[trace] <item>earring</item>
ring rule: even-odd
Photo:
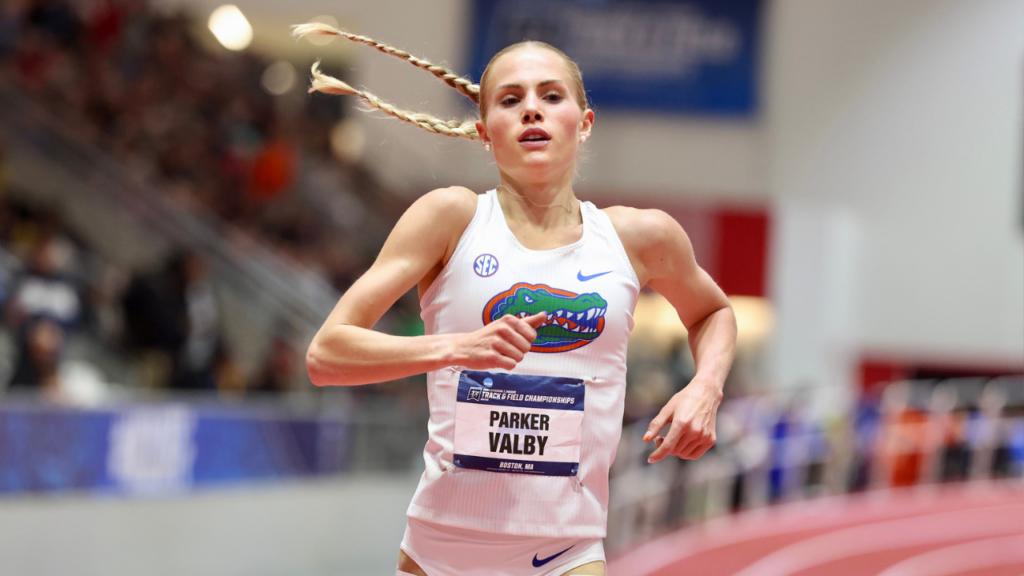
[[[484,148],[486,151],[490,151],[491,147],[490,144],[486,144],[485,143]]]

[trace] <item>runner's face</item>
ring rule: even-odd
[[[573,169],[581,136],[589,136],[593,115],[590,110],[582,111],[570,87],[569,75],[564,62],[558,54],[542,48],[526,47],[506,54],[493,64],[488,76],[488,89],[485,96],[486,117],[478,126],[483,143],[491,145],[499,169],[517,181],[535,183],[553,179]]]

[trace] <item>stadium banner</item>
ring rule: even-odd
[[[524,40],[541,40],[559,48],[579,64],[591,102],[598,108],[640,110],[748,118],[756,112],[760,0],[475,0],[470,62],[474,80],[478,80],[492,56],[506,46]]]
[[[113,423],[112,414],[101,412],[82,412],[45,408],[21,410],[6,408],[0,410],[0,494],[24,492],[44,492],[91,488],[104,490],[114,488],[116,483],[107,470],[108,441]]]
[[[81,490],[156,495],[187,491],[201,486],[334,474],[347,469],[349,428],[344,421],[331,418],[285,418],[258,410],[236,409],[228,410],[200,409],[184,404],[169,403],[126,407],[118,410],[82,410],[9,405],[0,408],[0,494]]]

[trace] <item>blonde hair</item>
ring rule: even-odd
[[[397,57],[431,73],[477,104],[482,118],[486,117],[485,92],[481,87],[486,87],[488,75],[492,65],[502,56],[520,48],[532,46],[548,49],[560,56],[566,65],[580,110],[586,110],[587,102],[581,73],[575,62],[560,50],[546,43],[537,41],[525,41],[507,47],[496,54],[489,62],[482,75],[480,84],[476,84],[444,67],[411,55],[407,52],[384,44],[367,37],[350,33],[319,22],[293,26],[293,35],[297,38],[312,34],[339,36],[350,40],[368,45],[384,53]],[[443,120],[429,114],[402,110],[382,100],[372,93],[355,89],[338,79],[323,73],[318,60],[311,68],[312,79],[309,91],[343,95],[356,95],[373,107],[403,121],[408,122],[433,133],[475,140],[479,138],[475,119],[463,120]]]

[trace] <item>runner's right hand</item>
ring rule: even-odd
[[[512,315],[506,315],[474,332],[454,335],[454,360],[453,364],[471,369],[482,370],[497,368],[512,370],[523,359],[537,336],[536,329],[540,327],[547,318],[546,311],[522,319]]]

